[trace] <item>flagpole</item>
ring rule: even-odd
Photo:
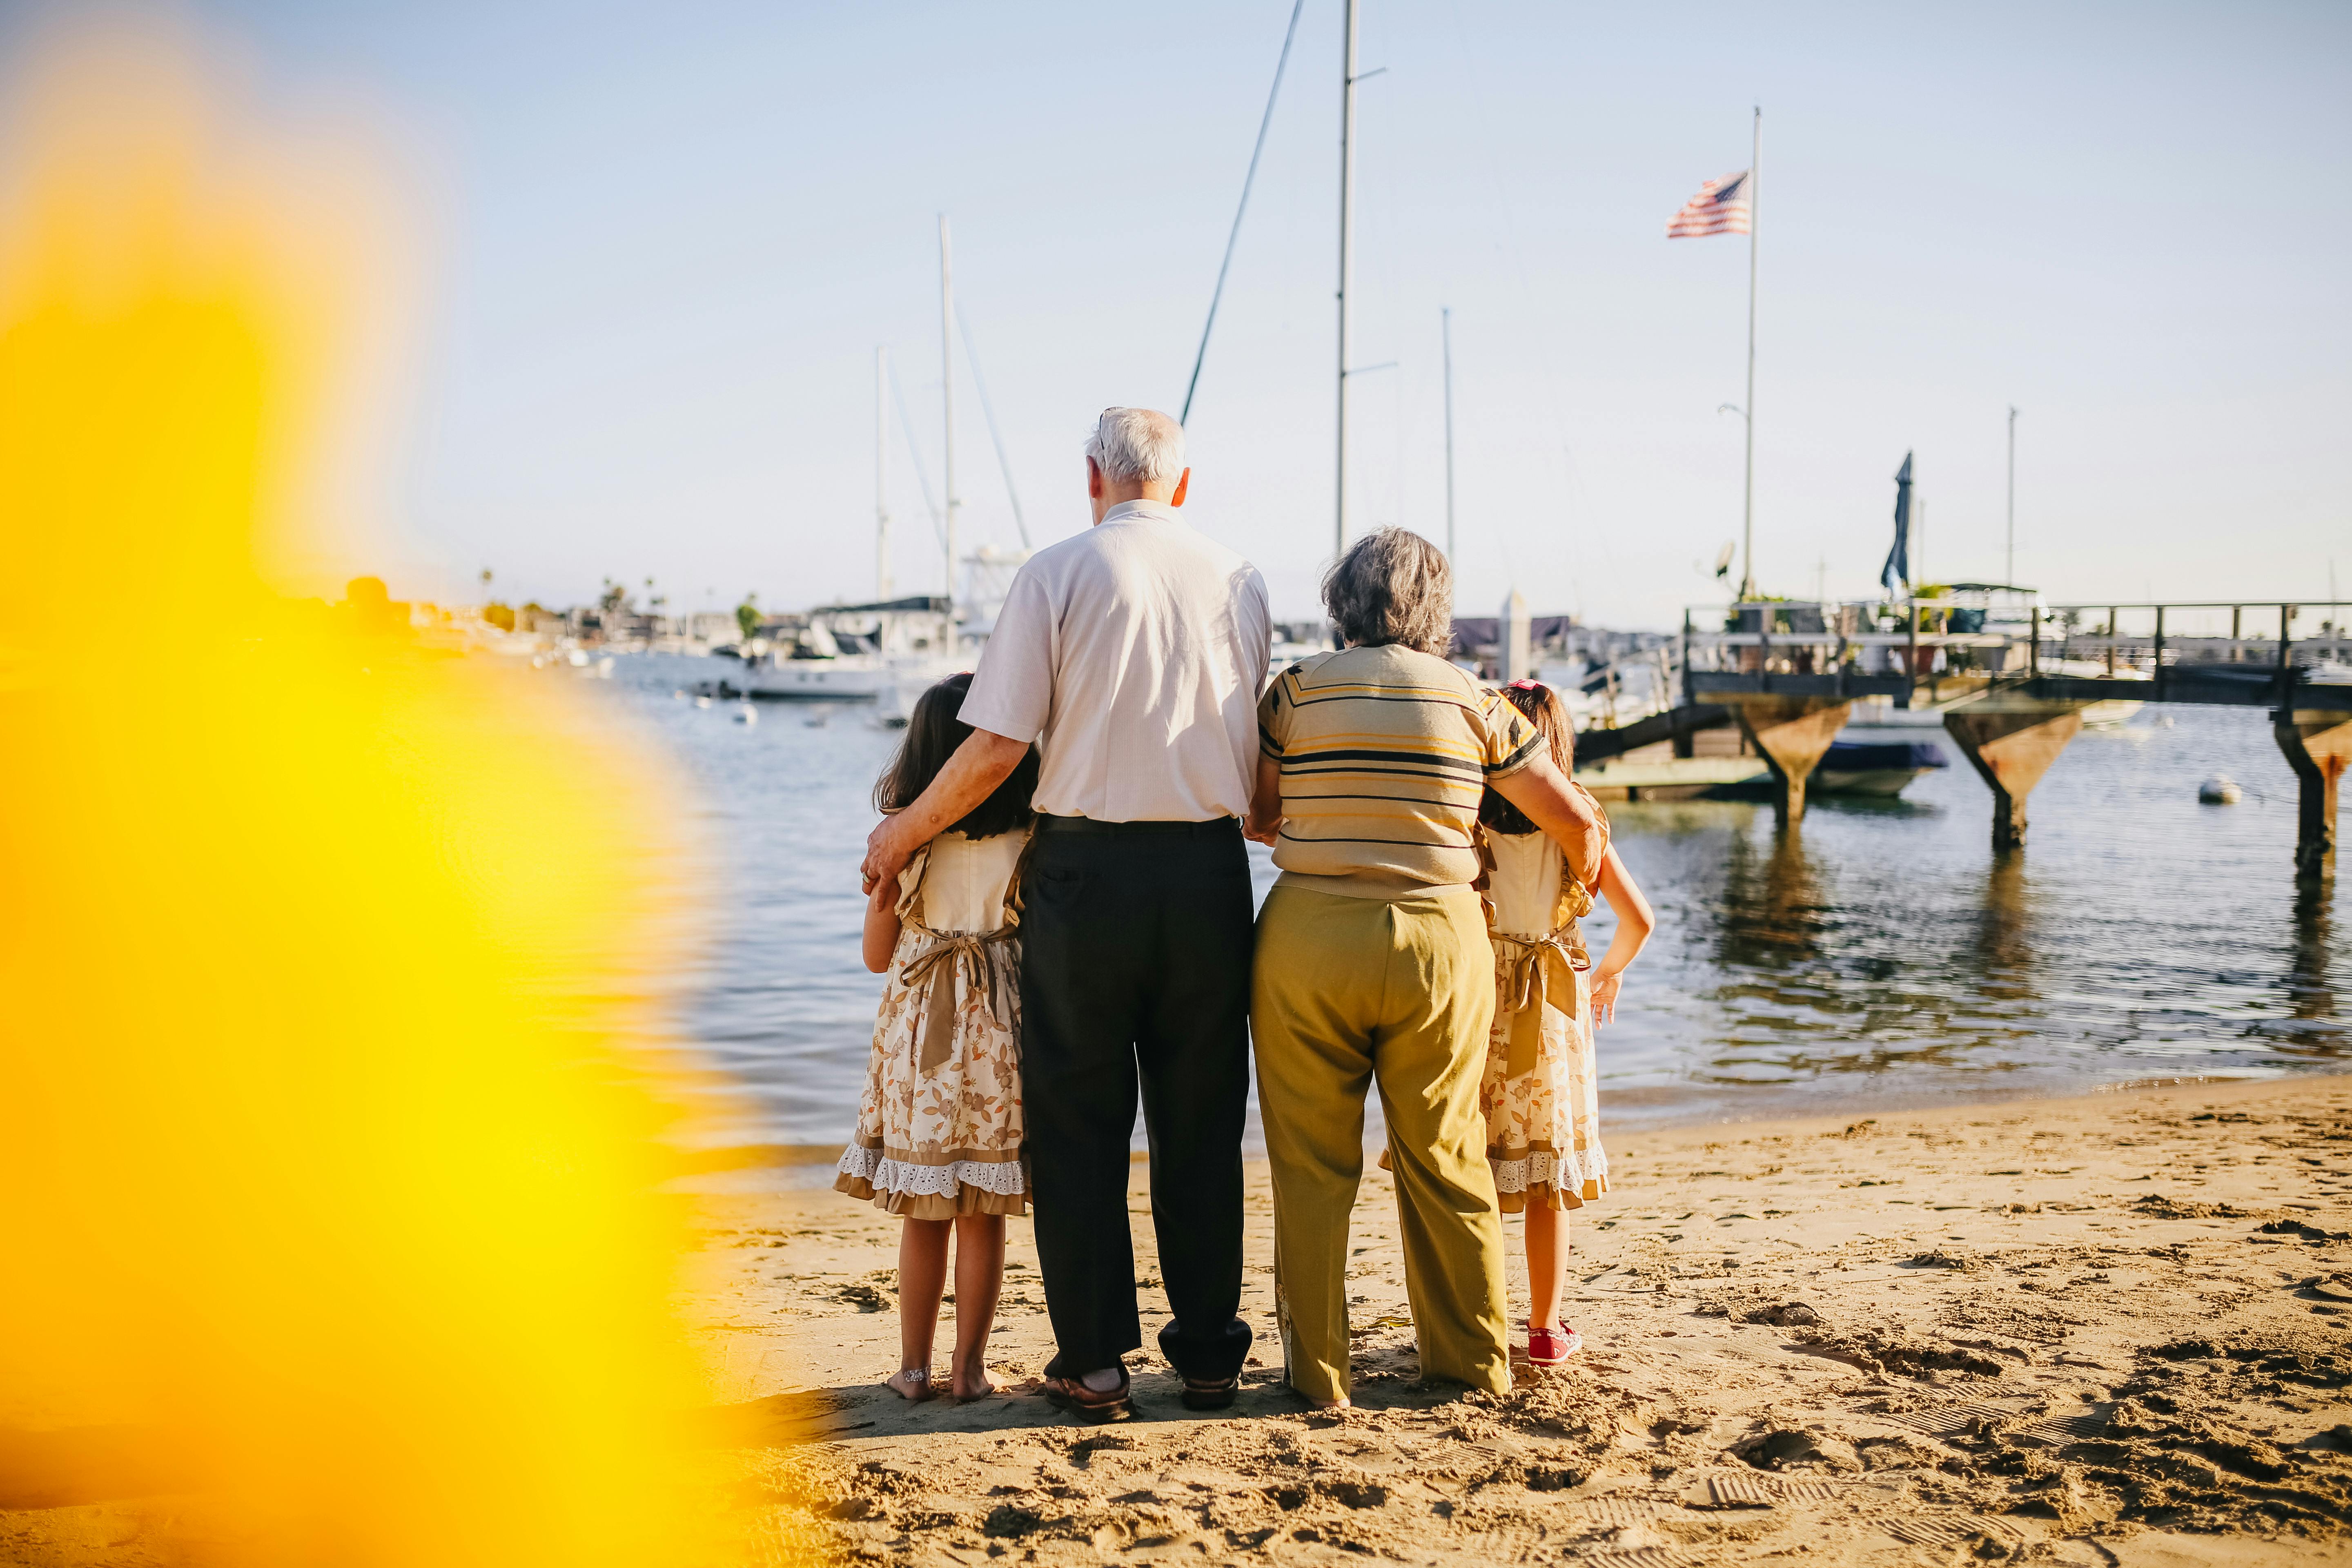
[[[1758,244],[1760,223],[1760,105],[1754,110],[1751,160],[1748,185],[1750,250],[1747,384],[1745,414],[1746,448],[1743,517],[1743,580],[1739,596],[1743,602],[1752,599],[1756,589],[1753,567],[1753,479],[1757,301],[1758,294]]]

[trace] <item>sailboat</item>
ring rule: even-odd
[[[883,702],[891,707],[901,707],[901,689],[912,686],[915,694],[959,667],[952,651],[953,617],[949,600],[943,595],[918,595],[892,600],[822,607],[809,612],[807,626],[789,644],[747,661],[740,679],[741,693],[754,700],[823,702]]]
[[[758,700],[821,702],[875,702],[883,723],[903,724],[916,699],[932,683],[965,667],[968,647],[985,640],[1015,573],[1030,554],[984,544],[957,561],[952,325],[956,321],[948,222],[940,218],[946,501],[941,537],[946,561],[965,570],[960,595],[951,571],[948,594],[894,596],[889,541],[891,515],[887,493],[889,372],[887,348],[877,348],[876,365],[876,598],[869,602],[821,606],[807,613],[805,627],[788,644],[746,662],[741,679],[743,695]]]

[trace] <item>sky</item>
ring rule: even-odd
[[[2342,475],[2352,412],[2351,206],[2338,196],[2352,142],[2352,8],[2338,5],[1621,5],[1364,0],[1354,342],[1354,383],[1347,525],[1447,533],[1441,310],[1452,310],[1457,611],[1490,615],[1507,594],[1604,626],[1663,627],[1724,595],[1710,568],[1740,525],[1746,362],[1748,241],[1664,239],[1665,222],[1703,181],[1748,165],[1753,108],[1762,113],[1754,531],[1759,588],[1791,595],[1871,594],[1888,545],[1895,469],[1911,451],[1927,514],[1913,560],[1924,580],[2006,580],[2008,409],[2016,416],[2015,578],[2055,600],[2326,597],[2332,570],[2352,589],[2352,507]],[[1199,0],[1187,5],[598,4],[192,0],[166,18],[202,36],[261,112],[362,121],[411,194],[422,263],[383,435],[381,565],[397,595],[462,600],[486,568],[507,600],[585,601],[609,575],[687,609],[859,601],[876,590],[876,348],[888,347],[914,435],[890,422],[897,590],[937,591],[943,561],[924,493],[942,479],[938,217],[951,220],[956,289],[1034,544],[1087,526],[1081,443],[1105,405],[1180,405],[1290,8],[1287,0]],[[1191,521],[1258,563],[1282,616],[1310,617],[1332,545],[1340,0],[1306,0],[1190,425]],[[964,542],[1019,543],[1006,480],[959,339],[955,464]],[[15,8],[14,48],[57,12]]]

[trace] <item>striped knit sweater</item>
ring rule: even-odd
[[[1480,871],[1474,834],[1485,784],[1525,767],[1543,748],[1540,733],[1498,693],[1443,659],[1398,646],[1355,647],[1303,659],[1273,680],[1259,707],[1261,752],[1280,765],[1283,823],[1273,857],[1285,884],[1351,896],[1394,899],[1469,885]]]

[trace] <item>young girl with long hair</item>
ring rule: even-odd
[[[994,1392],[985,1353],[1003,1274],[1004,1215],[1026,1213],[1020,1052],[1018,867],[1030,835],[1038,760],[1034,749],[990,796],[917,855],[896,881],[877,885],[866,910],[862,952],[869,971],[887,974],[855,1136],[844,1151],[835,1187],[902,1216],[898,1267],[902,1365],[884,1384],[911,1401],[931,1396],[933,1344],[954,1236],[956,1337],[950,1388],[961,1400]],[[956,717],[972,679],[966,672],[934,684],[916,703],[902,747],[876,786],[875,804],[886,815],[912,804],[972,731]]]
[[[1568,1265],[1568,1212],[1597,1200],[1609,1190],[1608,1167],[1598,1124],[1595,1029],[1612,1018],[1624,973],[1654,927],[1653,911],[1612,845],[1591,889],[1568,875],[1559,846],[1491,786],[1485,794],[1479,813],[1498,994],[1480,1098],[1487,1126],[1487,1154],[1503,1213],[1524,1213],[1531,1298],[1527,1356],[1534,1367],[1557,1366],[1581,1347],[1580,1334],[1559,1321]],[[1541,731],[1562,774],[1572,773],[1572,728],[1557,693],[1536,681],[1519,679],[1506,686],[1503,695]],[[1585,949],[1579,924],[1599,894],[1617,915],[1614,939],[1596,966]]]

